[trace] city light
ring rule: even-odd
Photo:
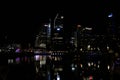
[[[111,12],[108,16],[109,18],[113,17],[113,14]]]
[[[51,26],[49,23],[48,25],[49,29]]]
[[[109,64],[107,67],[108,71],[110,68]]]
[[[75,67],[72,67],[72,71],[76,70],[75,69]]]
[[[92,28],[85,27],[87,28],[84,29],[88,30],[92,30]]]
[[[60,28],[57,28],[57,31],[60,31]]]
[[[61,16],[61,19],[65,18],[63,17],[65,16]]]
[[[93,76],[89,76],[89,80],[93,80]]]
[[[57,74],[57,80],[60,80],[60,75]]]
[[[45,24],[44,26],[46,27],[50,25]]]
[[[87,47],[89,51],[91,46],[89,44]]]
[[[40,56],[39,55],[35,55],[35,60],[38,61],[40,60]]]
[[[62,80],[67,77],[72,79],[73,78],[77,79],[77,78],[85,80],[93,80],[93,78],[97,80],[101,80],[97,78],[102,78],[106,76],[113,75],[115,75],[110,73],[111,72],[113,73],[118,70],[120,70],[116,68],[118,68],[120,64],[120,58],[119,49],[120,47],[116,47],[118,46],[120,41],[117,41],[118,40],[115,34],[107,34],[107,30],[106,28],[106,32],[105,36],[104,34],[98,35],[100,34],[94,34],[95,27],[92,22],[88,27],[86,27],[81,25],[75,24],[71,24],[70,22],[71,28],[72,29],[73,27],[73,30],[69,30],[66,28],[64,28],[63,23],[60,21],[65,17],[63,16],[58,16],[58,13],[55,18],[53,23],[50,22],[45,24],[43,22],[41,29],[38,34],[36,38],[36,42],[35,40],[32,47],[32,45],[28,45],[27,41],[22,47],[16,47],[12,49],[12,46],[8,47],[4,49],[4,47],[1,47],[0,50],[1,55],[5,55],[5,62],[11,66],[11,64],[15,65],[28,64],[33,64],[31,65],[26,65],[27,69],[29,66],[32,71],[34,68],[34,72],[36,73],[34,77],[38,79],[40,79],[44,78],[48,80]],[[108,18],[109,16],[108,22],[109,24],[110,19],[112,19],[113,15],[112,13],[108,14],[104,17]],[[105,18],[105,24],[107,23],[107,20]],[[88,28],[91,26],[93,26],[93,28]],[[71,76],[65,76],[69,74]],[[93,31],[91,35],[91,33],[92,29]],[[67,34],[66,30],[67,31],[69,32]],[[64,26],[68,26],[70,25],[66,25]],[[108,74],[108,75],[104,75],[104,74]],[[104,26],[107,26],[109,27],[109,25]],[[38,46],[33,46],[35,45],[37,45]],[[103,23],[101,26],[103,25],[104,27]],[[4,58],[3,56],[1,58]],[[23,68],[23,69],[27,70],[24,68]],[[0,60],[3,61],[2,59]]]
[[[101,66],[98,65],[97,67],[99,68]]]
[[[16,49],[15,53],[16,51],[16,53],[20,53],[20,49],[18,49],[20,48]]]
[[[8,64],[13,63],[13,59],[8,59]]]
[[[109,46],[107,46],[107,50],[109,50]]]
[[[81,69],[83,66],[81,63],[80,65]]]
[[[39,71],[37,67],[36,68],[36,73],[38,73],[38,71]]]
[[[91,65],[88,61],[88,65],[90,68]]]
[[[82,26],[81,25],[77,25],[78,28]]]
[[[16,63],[19,63],[20,61],[20,57],[17,57],[16,59]]]
[[[71,68],[73,72],[75,69],[74,64],[71,64]],[[77,67],[77,66],[76,65],[76,67]]]
[[[96,67],[96,64],[94,64],[94,67]]]
[[[81,47],[80,51],[84,50],[82,49]]]
[[[93,65],[93,62],[90,64]]]

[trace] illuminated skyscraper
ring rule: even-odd
[[[52,36],[52,40],[53,48],[56,49],[62,49],[64,44],[64,32],[63,21],[64,17],[59,14],[57,14],[54,19],[54,23],[53,30],[52,34],[53,32]]]
[[[114,13],[111,12],[107,14],[106,23],[107,29],[107,33],[111,35],[116,34],[116,30],[115,19],[114,20],[115,16]]]
[[[42,25],[38,35],[36,37],[35,43],[35,47],[37,47],[46,48],[47,46],[47,45],[51,43],[51,20],[50,18],[49,23],[46,23]]]

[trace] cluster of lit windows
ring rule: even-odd
[[[25,63],[29,63],[34,61],[34,58],[32,57],[23,56],[25,57],[20,57],[12,58],[8,58],[8,64],[18,64],[24,62]]]
[[[52,55],[55,55],[58,56],[56,55],[60,56],[64,54],[62,53],[52,53]]]
[[[60,57],[52,56],[52,58],[51,56],[52,60],[57,61],[61,61],[62,59],[62,57]]]

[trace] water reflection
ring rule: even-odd
[[[8,58],[9,71],[8,80],[12,79],[14,79],[9,77],[15,75],[19,77],[20,77],[21,74],[21,77],[26,77],[27,80],[29,75],[32,75],[34,79],[32,80],[67,80],[65,79],[74,80],[105,80],[109,80],[115,76],[117,76],[114,74],[119,74],[120,67],[119,62],[120,59],[118,58],[115,60],[114,65],[110,65],[109,63],[105,63],[105,61],[98,57],[97,59],[95,58],[94,59],[96,60],[91,59],[89,54],[88,57],[89,58],[84,58],[84,59],[78,62],[74,62],[74,61],[67,63],[66,62],[66,61],[62,59],[64,57],[53,55],[43,55],[35,54],[37,55],[27,56],[18,56],[10,58]],[[97,56],[92,55],[92,57],[96,57]]]

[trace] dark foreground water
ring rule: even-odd
[[[43,55],[34,55],[30,56],[8,57],[1,57],[0,60],[0,80],[120,80],[120,64],[118,62],[114,62],[112,66],[109,64],[105,63],[105,61],[102,62],[102,60],[100,61],[97,59],[100,57],[95,57],[97,58],[96,61],[92,60],[88,60],[83,59],[83,61],[76,63],[78,62],[68,62],[72,60],[67,59],[60,61],[54,60],[47,56]],[[119,58],[118,59],[119,61]]]

